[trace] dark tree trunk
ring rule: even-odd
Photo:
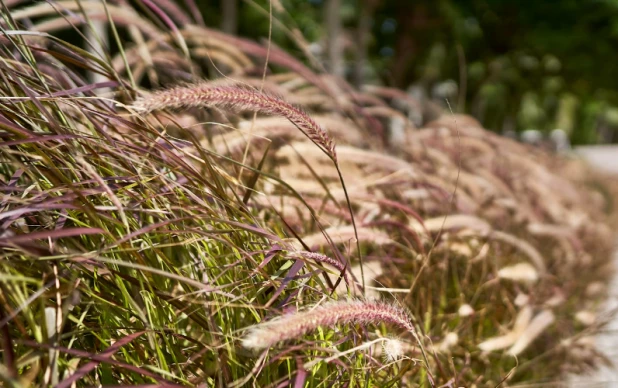
[[[360,0],[360,12],[358,25],[357,29],[358,33],[358,45],[356,53],[356,60],[354,72],[354,82],[357,87],[363,84],[365,80],[365,69],[367,65],[368,51],[368,47],[371,34],[371,24],[374,8],[373,2],[369,0]]]
[[[238,17],[238,4],[237,0],[222,0],[222,30],[227,33],[232,34],[237,34]]]
[[[328,0],[325,9],[326,15],[325,15],[327,35],[327,49],[329,65],[328,68],[331,73],[338,76],[344,76],[343,51],[341,45],[341,18],[340,16],[341,0]]]

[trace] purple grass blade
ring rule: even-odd
[[[15,365],[15,352],[13,346],[13,342],[9,328],[9,326],[5,326],[3,325],[0,330],[2,341],[3,360],[7,370],[8,377],[12,379],[17,378],[18,374],[17,369]],[[0,320],[4,321],[6,319],[4,307],[0,305]]]
[[[199,9],[197,6],[196,2],[193,0],[185,0],[184,2],[189,9],[195,20],[199,25],[204,26],[205,26],[205,22]]]
[[[56,385],[56,388],[68,388],[75,382],[83,377],[97,367],[102,362],[93,360],[87,363],[78,369],[70,376]],[[118,340],[112,345],[102,352],[97,355],[100,357],[105,358],[109,358],[123,346],[131,342],[145,333],[147,331],[141,331],[126,336]]]
[[[150,0],[142,0],[143,3],[147,6],[166,24],[174,33],[179,33],[178,29],[176,25],[168,15],[160,8]]]
[[[98,228],[76,227],[78,228],[69,228],[58,230],[48,230],[17,235],[5,238],[0,238],[0,245],[11,244],[16,244],[30,242],[34,240],[47,239],[54,239],[79,236],[85,235],[104,234],[107,232],[102,229]]]
[[[298,357],[296,359],[297,366],[296,375],[293,387],[296,388],[303,388],[305,385],[306,380],[308,375],[307,371],[304,369],[302,360]]]
[[[288,271],[281,284],[275,292],[271,299],[266,303],[265,307],[269,307],[285,289],[291,280],[293,280],[298,272],[302,269],[305,264],[303,260],[296,260],[295,262]]]
[[[49,135],[43,136],[30,137],[26,139],[22,139],[18,140],[4,142],[0,143],[0,147],[5,147],[24,144],[35,143],[53,140],[63,140],[78,139],[83,138],[83,136],[75,135]]]
[[[62,132],[56,120],[46,107],[42,104],[38,97],[33,90],[27,87],[24,83],[19,77],[15,77],[14,80],[34,104],[39,112],[45,117],[50,127],[56,132]]]
[[[94,83],[79,87],[60,91],[52,93],[50,97],[60,97],[78,94],[92,91],[92,90],[108,88],[112,88],[116,87],[120,85],[117,81],[106,81],[104,82]]]
[[[255,271],[256,272],[264,268],[276,255],[278,253],[282,250],[280,246],[276,243],[268,252],[266,256],[263,261],[259,264]]]
[[[4,128],[3,127],[11,132],[20,134],[21,135],[29,138],[33,137],[37,137],[36,135],[29,131],[23,128],[16,125],[5,117],[1,112],[0,114],[0,128]]]
[[[17,189],[15,186],[20,177],[22,176],[25,170],[21,168],[18,168],[11,177],[7,185],[5,186],[0,187],[0,191],[14,191],[11,189]],[[0,202],[0,206],[6,206],[4,205],[8,202],[9,196],[10,195],[6,195]]]
[[[57,350],[63,353],[79,357],[88,358],[103,363],[108,364],[125,369],[143,376],[151,377],[158,382],[170,384],[175,387],[179,387],[179,385],[175,384],[171,381],[165,379],[146,369],[123,362],[114,360],[108,357],[102,357],[99,355],[75,349],[71,349],[64,347],[55,347],[51,345],[28,340],[24,340],[19,342],[25,346],[29,346],[36,349]]]

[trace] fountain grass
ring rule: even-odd
[[[473,118],[447,114],[434,122],[435,111],[399,91],[374,87],[356,91],[343,81],[315,72],[283,51],[196,25],[174,2],[143,2],[149,13],[139,14],[125,4],[60,1],[21,6],[16,2],[4,2],[0,49],[0,333],[2,340],[0,379],[6,387],[138,385],[175,386],[490,386],[562,381],[568,373],[583,373],[606,361],[588,340],[605,322],[597,313],[607,293],[605,286],[611,275],[611,233],[605,222],[609,204],[605,189],[583,164],[528,147],[487,132]],[[95,20],[108,26],[115,49],[104,54],[59,38],[58,32],[92,27]],[[273,71],[262,77],[254,75],[267,57]],[[194,102],[171,103],[165,96],[189,96]],[[388,135],[403,119],[405,131],[397,138]],[[423,118],[423,128],[416,128],[406,117]],[[289,120],[285,125],[262,116],[267,115]],[[317,123],[335,123],[333,132]],[[257,86],[282,93],[276,97]],[[87,81],[97,73],[104,81]],[[308,139],[292,133],[296,126]]]

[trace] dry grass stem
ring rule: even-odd
[[[513,345],[509,350],[508,353],[512,355],[517,355],[523,352],[528,346],[531,343],[548,327],[555,321],[555,316],[550,310],[544,310],[533,318],[532,320]]]

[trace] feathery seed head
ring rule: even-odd
[[[474,309],[468,304],[464,304],[459,307],[458,312],[459,316],[464,317],[470,316],[470,315],[474,314]]]
[[[383,343],[383,349],[386,360],[390,362],[398,360],[403,357],[404,353],[404,348],[403,344],[399,339],[393,338],[388,338]]]
[[[136,111],[148,113],[157,110],[172,108],[206,107],[223,109],[235,112],[251,111],[269,115],[285,117],[317,145],[336,162],[336,155],[334,142],[323,128],[302,110],[280,99],[254,89],[238,86],[215,86],[204,83],[185,86],[181,86],[156,92],[136,100],[133,107]]]
[[[303,251],[298,251],[297,254],[302,257],[311,260],[322,263],[327,264],[337,269],[343,276],[344,281],[349,284],[349,277],[345,265],[341,262],[325,255],[320,253],[315,252]]]
[[[353,323],[375,324],[383,322],[392,324],[411,332],[416,332],[408,314],[403,309],[387,303],[372,301],[348,301],[329,303],[311,310],[288,315],[268,322],[259,324],[249,329],[248,334],[242,339],[242,345],[249,349],[263,349],[268,348],[279,342],[301,337],[319,327],[333,327],[338,324]]]
[[[526,262],[522,262],[511,266],[501,268],[498,272],[498,276],[499,278],[511,280],[517,282],[529,284],[534,283],[539,280],[539,276],[537,270],[530,264]]]

